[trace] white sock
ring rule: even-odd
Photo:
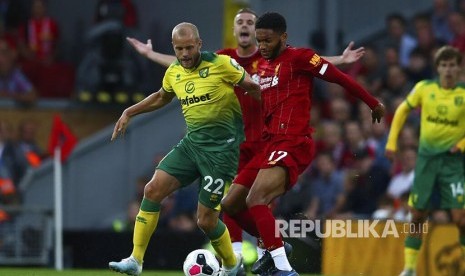
[[[236,253],[242,253],[242,242],[234,242],[232,243],[233,251]]]
[[[262,258],[266,251],[266,249],[262,248],[261,248],[258,246],[256,247],[258,259]]]
[[[282,247],[280,247],[271,251],[270,252],[270,253],[273,258],[276,268],[280,270],[286,271],[290,271],[293,269],[292,268],[287,258],[284,247],[283,245]]]

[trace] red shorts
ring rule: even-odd
[[[240,148],[239,162],[238,169],[238,174],[244,169],[251,160],[261,152],[262,147],[263,143],[260,141],[253,141],[251,142],[245,141],[241,143]]]
[[[275,166],[279,166],[287,168],[289,176],[289,184],[287,188],[288,189],[292,188],[297,181],[298,177],[310,164],[314,157],[315,151],[315,147],[312,138],[305,136],[296,136],[276,135],[266,140],[262,151],[251,160],[239,173],[236,177],[233,183],[242,185],[246,187],[251,188],[260,169],[270,168]]]

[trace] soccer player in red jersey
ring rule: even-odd
[[[348,92],[364,101],[371,108],[373,122],[382,120],[385,110],[384,106],[361,86],[311,49],[294,48],[287,45],[286,21],[284,17],[277,13],[266,13],[257,19],[255,27],[259,50],[263,58],[258,65],[259,82],[262,91],[261,102],[262,100],[263,144],[261,153],[255,156],[238,175],[222,203],[222,209],[244,229],[251,234],[262,239],[267,252],[252,268],[252,272],[257,274],[286,275],[298,275],[291,267],[285,253],[282,239],[279,233],[275,233],[275,219],[268,205],[276,198],[282,195],[296,183],[297,178],[312,161],[314,154],[314,146],[309,125],[313,81],[315,77],[331,82],[337,83],[344,87]],[[249,190],[246,199],[242,192]]]
[[[261,59],[261,55],[256,44],[255,31],[255,24],[257,16],[253,10],[246,8],[239,10],[234,19],[234,34],[237,44],[237,48],[229,48],[218,50],[217,53],[227,55],[235,59],[254,79],[258,81],[258,64]],[[243,118],[246,140],[241,144],[238,169],[238,174],[260,151],[263,126],[263,122],[261,112],[261,103],[246,95],[246,91],[236,85],[235,91],[241,106]],[[176,60],[175,56],[163,54],[152,50],[151,39],[145,44],[134,38],[128,38],[128,41],[138,53],[163,66],[169,67],[172,62]],[[364,52],[364,47],[352,49],[354,43],[351,41],[347,47],[340,56],[334,56],[324,58],[335,65],[353,63],[363,56]],[[234,220],[224,213],[223,220],[228,227],[235,252],[241,252],[242,244],[242,229],[238,226]],[[234,189],[238,191],[232,194],[241,198],[229,197],[230,201],[240,201],[244,202],[250,188],[243,185],[233,185]]]

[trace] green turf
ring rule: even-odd
[[[106,270],[71,270],[57,271],[49,269],[39,268],[0,268],[0,275],[3,276],[54,276],[52,275],[62,276],[122,276],[122,274],[117,273]],[[144,271],[143,276],[184,276],[183,272],[163,271],[150,271]],[[301,276],[310,276],[312,275],[306,274],[301,274]],[[317,274],[312,276],[318,276]]]
[[[20,268],[0,268],[0,275],[5,276],[47,276],[51,275],[70,276],[116,276],[123,274],[116,273],[109,270],[69,270],[57,271],[49,269],[37,268]],[[145,271],[142,275],[146,276],[156,276],[160,275],[173,276],[183,276],[183,273],[177,272],[150,271]]]

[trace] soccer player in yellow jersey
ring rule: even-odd
[[[139,212],[136,218],[133,240],[133,250],[131,256],[118,262],[109,262],[110,269],[130,275],[137,275],[141,274],[144,255],[151,236],[155,230],[158,220],[161,201],[176,190],[192,183],[195,179],[200,178],[199,201],[197,213],[199,227],[208,237],[217,253],[221,257],[223,265],[221,275],[235,276],[242,262],[241,254],[234,254],[228,230],[219,218],[218,207],[223,197],[224,189],[233,180],[237,169],[240,143],[244,140],[243,126],[240,106],[234,91],[234,85],[238,85],[256,99],[260,99],[260,88],[237,62],[228,56],[207,52],[199,52],[202,44],[197,27],[190,23],[180,23],[172,31],[172,42],[176,59],[166,71],[161,89],[124,111],[115,126],[112,136],[112,141],[125,131],[131,117],[141,113],[153,111],[167,105],[175,96],[179,100],[187,126],[187,134],[163,159],[156,169],[152,178],[145,186],[144,195]]]
[[[397,140],[401,129],[409,113],[412,109],[421,107],[421,124],[418,155],[416,164],[414,181],[409,200],[412,214],[411,229],[415,229],[414,233],[409,233],[405,241],[404,257],[405,261],[402,276],[416,275],[416,266],[418,253],[422,242],[422,229],[429,213],[430,200],[435,185],[440,192],[441,202],[440,208],[450,210],[452,218],[459,228],[461,248],[465,248],[464,193],[464,161],[462,153],[465,149],[465,85],[458,82],[461,69],[462,55],[456,48],[445,46],[437,50],[434,58],[434,62],[438,75],[438,80],[425,80],[418,82],[402,104],[396,110],[386,146],[386,156],[392,160],[397,149]]]

